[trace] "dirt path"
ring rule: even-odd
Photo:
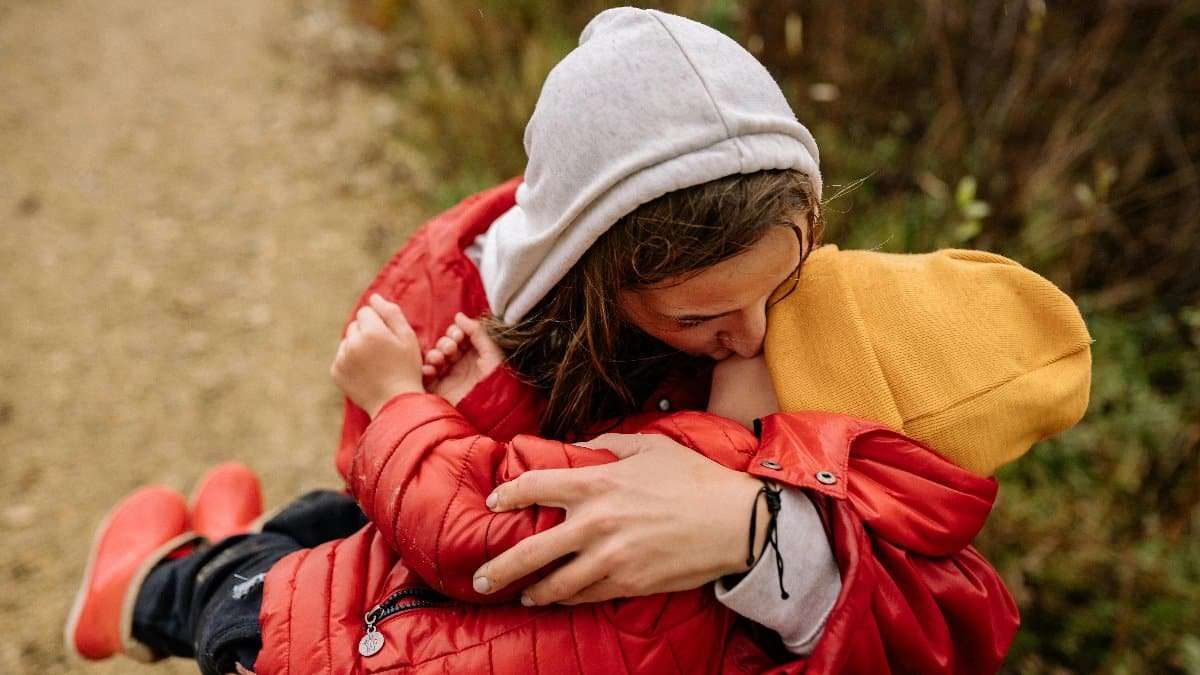
[[[122,659],[91,666],[67,660],[59,636],[95,525],[108,507],[137,485],[157,481],[185,492],[208,465],[237,457],[265,474],[269,502],[277,503],[309,487],[337,485],[331,461],[341,403],[326,375],[341,319],[386,252],[403,239],[415,217],[400,204],[384,161],[385,125],[395,114],[386,96],[352,83],[334,83],[293,44],[296,33],[314,29],[313,19],[286,0],[170,2],[135,0],[0,0],[0,442],[0,673],[195,673],[188,661],[147,669]]]

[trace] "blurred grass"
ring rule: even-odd
[[[700,19],[734,36],[764,60],[818,140],[829,201],[829,240],[845,246],[909,252],[947,246],[985,248],[1012,256],[1058,283],[1077,299],[1095,338],[1093,398],[1085,421],[1001,472],[1001,500],[978,545],[1000,569],[1022,609],[1023,625],[1006,666],[1013,673],[1200,673],[1200,263],[1200,2],[1045,3],[1041,0],[931,0],[905,5],[858,0],[835,3],[772,3],[759,0],[679,0],[650,5]],[[405,66],[382,73],[403,109],[395,140],[412,151],[418,193],[429,213],[522,170],[522,131],[547,70],[574,44],[579,31],[597,11],[617,3],[542,1],[343,0],[351,13],[383,35]]]

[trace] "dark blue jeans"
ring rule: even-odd
[[[161,562],[150,572],[138,592],[133,615],[132,636],[160,656],[194,657],[204,675],[224,675],[234,672],[236,662],[251,670],[263,645],[259,616],[262,603],[262,581],[270,567],[291,552],[351,535],[368,521],[352,498],[340,492],[316,491],[299,498],[263,525],[262,532],[234,536],[180,558]]]

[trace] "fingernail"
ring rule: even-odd
[[[485,501],[486,506],[490,509],[496,509],[498,502],[498,496],[494,493],[489,494]]]
[[[490,581],[486,577],[480,576],[473,579],[473,588],[477,593],[484,594],[489,593],[491,589]]]
[[[535,606],[533,599],[528,596],[523,594],[520,599],[521,605],[525,607],[531,607]]]

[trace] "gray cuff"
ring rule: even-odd
[[[784,585],[790,596],[787,600],[781,598],[774,548],[768,546],[748,574],[732,588],[727,588],[720,580],[715,584],[716,598],[734,612],[779,634],[786,648],[794,654],[803,655],[810,653],[821,636],[826,619],[841,590],[840,574],[822,524],[814,506],[806,495],[797,488],[784,486],[781,497],[781,509],[777,519],[779,550],[784,563]]]

